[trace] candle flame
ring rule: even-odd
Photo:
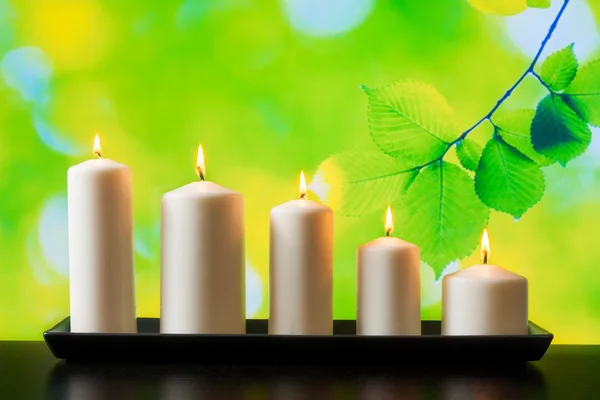
[[[481,243],[481,254],[483,259],[483,263],[486,264],[490,254],[490,244],[487,229],[484,229],[482,236]]]
[[[390,236],[390,235],[394,228],[393,222],[393,218],[391,208],[389,205],[386,212],[385,225],[386,236]]]
[[[101,152],[102,152],[101,146],[100,139],[98,134],[95,134],[93,146],[93,153],[99,157],[97,158],[102,158]]]
[[[204,154],[202,145],[200,144],[197,151],[196,170],[199,177],[201,181],[204,181],[206,172],[205,165]]]
[[[305,200],[307,192],[307,188],[305,176],[303,171],[301,171],[299,186],[299,190],[300,198]]]

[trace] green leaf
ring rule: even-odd
[[[563,99],[580,117],[584,121],[600,128],[600,59],[585,65],[579,69],[575,78],[564,92]]]
[[[578,66],[578,62],[573,51],[573,43],[563,49],[556,52],[547,57],[541,67],[540,77],[550,88],[552,90],[556,92],[565,89],[573,80],[576,75]]]
[[[475,171],[479,162],[483,149],[478,143],[471,139],[465,138],[457,143],[456,150],[457,156],[462,166],[468,170]]]
[[[485,147],[475,177],[475,190],[482,202],[491,208],[520,218],[524,213],[541,199],[545,189],[544,176],[539,166],[526,156],[515,148],[506,143],[499,135],[489,140]]]
[[[551,0],[527,0],[527,6],[531,8],[549,8],[551,5]]]
[[[413,166],[423,165],[437,158],[447,149],[448,143],[454,140],[458,135],[452,110],[443,97],[433,86],[418,82],[402,82],[375,89],[363,87],[369,101],[368,117],[371,136],[374,141],[383,152],[391,156],[405,160]]]
[[[501,111],[497,112],[493,118],[493,123],[497,126],[496,132],[507,143],[518,150],[536,163],[541,166],[548,166],[555,161],[538,153],[533,147],[531,140],[531,126],[535,114],[535,110],[527,109],[519,109],[521,110]]]
[[[559,162],[564,165],[570,160],[584,152],[590,144],[591,138],[591,132],[589,126],[579,118],[575,112],[565,104],[558,95],[548,95],[538,104],[532,126],[532,141],[534,149],[539,153]]]
[[[477,246],[482,231],[486,225],[489,217],[489,210],[479,199],[475,193],[473,181],[465,170],[451,163],[440,161],[423,168],[408,189],[398,208],[397,219],[398,235],[404,239],[414,243],[420,247],[422,259],[434,268],[438,277],[448,262],[468,256]]]
[[[390,204],[398,201],[417,174],[416,170],[409,168],[406,164],[379,151],[349,151],[332,155],[320,165],[315,179],[320,179],[329,189],[323,200],[339,214],[349,216],[360,216],[376,211],[382,211]]]

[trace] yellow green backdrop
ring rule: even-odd
[[[382,234],[385,205],[393,204],[398,235],[422,247],[423,319],[440,318],[440,276],[479,261],[476,249],[482,228],[488,227],[492,242],[491,261],[530,279],[530,319],[556,334],[557,343],[600,343],[600,250],[597,233],[600,216],[600,76],[600,2],[593,0],[423,0],[167,0],[0,0],[0,339],[40,339],[41,332],[68,314],[68,286],[66,170],[91,156],[93,133],[100,132],[105,156],[130,165],[134,172],[135,234],[138,315],[155,317],[159,312],[160,195],[195,179],[195,152],[199,142],[204,146],[209,179],[245,194],[247,218],[247,307],[250,318],[268,316],[268,213],[272,207],[296,196],[299,171],[306,170],[311,197],[331,205],[336,211],[335,254],[335,317],[355,317],[355,248]]]

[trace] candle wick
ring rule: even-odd
[[[391,230],[386,230],[386,237],[389,237],[391,232],[389,231]]]
[[[95,151],[94,154],[97,155],[98,159],[102,159],[102,156],[100,151]]]
[[[483,257],[483,264],[487,264],[488,262],[488,256],[487,252],[484,252]]]
[[[203,172],[201,168],[199,167],[197,167],[197,170],[200,181],[205,181],[204,173]]]
[[[305,199],[306,195],[306,193],[303,193],[300,195],[300,199]]]

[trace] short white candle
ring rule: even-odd
[[[393,221],[390,207],[387,208],[385,228],[386,236],[374,240],[359,247],[357,253],[357,335],[421,335],[420,285],[420,249],[414,244],[389,236],[393,229]]]
[[[162,244],[161,265],[161,333],[182,334],[240,334],[245,332],[245,278],[244,255],[244,200],[241,194],[205,180],[204,158],[201,145],[198,150],[197,168],[200,181],[192,183],[165,194],[162,198],[161,240]]]
[[[442,283],[442,334],[447,335],[523,335],[528,334],[528,283],[526,278],[506,270],[498,266],[487,264],[489,253],[489,238],[485,230],[482,239],[482,253],[485,264],[479,264],[445,276]]]
[[[309,335],[331,335],[333,328],[333,214],[330,208],[306,199],[306,182],[302,172],[300,188],[300,198],[272,208],[270,215],[270,300],[269,333],[274,334]]]
[[[136,333],[133,236],[132,187],[132,175],[129,167],[101,157],[100,141],[97,134],[94,141],[94,153],[99,157],[68,168],[68,224],[70,291],[70,320],[72,332],[114,333]]]

